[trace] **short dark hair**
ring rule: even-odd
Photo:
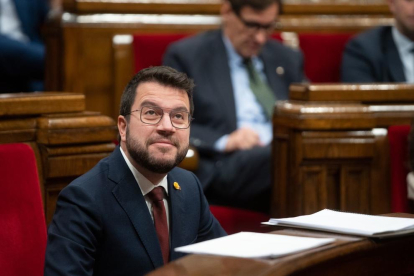
[[[279,14],[281,14],[282,10],[282,0],[226,0],[230,3],[233,10],[236,14],[240,14],[241,9],[246,6],[248,6],[258,11],[262,11],[264,10],[273,4],[276,3],[279,8]]]
[[[185,90],[188,96],[190,105],[190,114],[192,115],[194,111],[193,94],[194,84],[193,80],[187,77],[187,75],[167,66],[159,66],[155,67],[150,67],[142,70],[137,73],[131,80],[127,85],[122,94],[119,114],[123,116],[127,116],[131,112],[131,108],[135,100],[137,87],[142,83],[149,82],[155,82],[160,84],[166,86],[182,90]]]

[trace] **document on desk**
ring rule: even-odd
[[[321,246],[332,242],[336,239],[328,238],[314,238],[291,236],[272,234],[267,234],[248,232],[241,232],[236,234],[231,235],[199,243],[181,247],[174,249],[178,252],[198,254],[204,254],[224,256],[229,256],[245,258],[273,258]]]
[[[271,219],[266,224],[309,229],[348,234],[361,236],[382,238],[401,235],[414,234],[414,219],[406,218],[389,217],[369,215],[342,212],[325,209],[314,214],[282,219]]]

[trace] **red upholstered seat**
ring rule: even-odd
[[[342,53],[347,42],[354,34],[334,33],[315,34],[309,33],[299,34],[299,41],[300,47],[303,52],[305,59],[304,64],[306,76],[313,83],[335,83],[340,82],[340,70],[342,59]]]
[[[169,44],[173,42],[188,36],[188,34],[142,34],[138,35],[134,35],[133,40],[133,49],[134,55],[135,67],[136,73],[142,69],[152,66],[158,66],[162,64],[163,55],[167,48]]]
[[[229,234],[237,233],[242,231],[259,232],[269,232],[269,228],[261,226],[261,222],[269,221],[269,216],[265,214],[241,209],[221,206],[211,205],[210,209],[212,213],[216,218],[219,222],[225,231]]]
[[[388,130],[388,134],[390,149],[391,180],[392,206],[392,212],[408,212],[407,185],[406,177],[409,172],[408,161],[408,137],[410,130],[410,125],[398,125],[396,126],[390,126]]]
[[[46,225],[44,216],[35,157],[32,149],[27,144],[2,144],[0,147],[0,255],[0,271],[1,275],[15,276],[43,276],[44,259],[46,244]]]

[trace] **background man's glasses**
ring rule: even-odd
[[[134,112],[140,111],[140,121],[146,124],[155,125],[159,123],[163,117],[164,113],[167,113],[162,108],[155,106],[141,106],[143,108],[131,111],[127,116]],[[180,110],[173,110],[168,113],[171,121],[172,126],[178,129],[187,129],[190,125],[192,118],[189,112]]]
[[[234,12],[238,18],[244,25],[247,29],[251,31],[256,32],[262,29],[266,32],[269,33],[271,33],[274,29],[276,25],[276,22],[273,22],[269,24],[259,24],[261,23],[245,20],[245,19],[241,17],[241,15],[235,12]]]

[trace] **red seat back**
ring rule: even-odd
[[[396,126],[390,126],[388,130],[388,134],[390,149],[391,182],[392,212],[408,212],[407,185],[406,177],[409,172],[408,159],[408,137],[410,130],[410,125],[398,125]]]
[[[340,71],[342,59],[342,53],[347,42],[354,34],[333,33],[319,34],[304,33],[299,35],[299,43],[304,55],[304,68],[307,78],[313,83],[335,83],[340,82]]]
[[[0,255],[0,270],[2,275],[25,276],[29,275],[34,276],[39,276],[43,275],[44,260],[46,244],[46,225],[41,197],[35,156],[32,149],[27,144],[2,144],[0,147]]]
[[[216,218],[219,222],[223,228],[228,234],[232,234],[237,233],[242,231],[259,232],[269,232],[269,228],[261,226],[261,222],[265,222],[269,220],[269,216],[265,214],[242,209],[235,208],[222,206],[211,205],[210,209],[212,213]]]
[[[134,55],[135,67],[136,73],[142,69],[152,66],[158,66],[162,64],[163,55],[167,48],[169,44],[173,42],[188,36],[188,34],[142,34],[138,35],[133,35],[133,49]]]

